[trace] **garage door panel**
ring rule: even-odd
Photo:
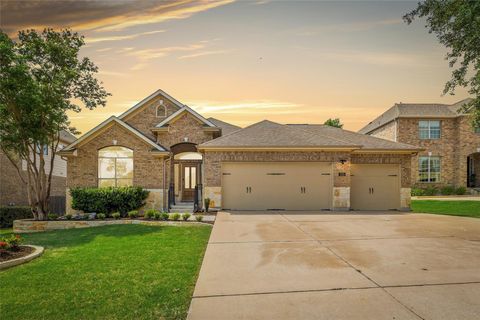
[[[310,162],[306,163],[294,162],[290,163],[222,163],[222,195],[224,208],[240,210],[263,210],[274,209],[297,210],[317,210],[330,208],[332,190],[330,173],[331,169],[331,163]]]

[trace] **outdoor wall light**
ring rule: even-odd
[[[339,161],[342,165],[346,163],[348,161],[345,159],[340,159]]]

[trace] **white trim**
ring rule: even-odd
[[[74,142],[61,151],[68,151],[80,143],[93,134],[107,125],[113,121],[117,123],[143,140],[158,150],[168,152],[166,150],[143,135],[115,116],[112,116],[107,119],[86,133]]]
[[[157,128],[161,127],[168,123],[172,120],[177,117],[184,112],[187,112],[191,114],[197,118],[197,119],[211,127],[216,127],[214,124],[199,114],[189,107],[185,105],[180,109],[165,119],[155,126]]]
[[[168,99],[180,108],[184,108],[184,105],[174,98],[159,88],[158,90],[153,93],[139,102],[129,109],[123,113],[117,118],[122,119],[141,107],[143,106],[149,101],[153,98],[159,95],[161,95]]]

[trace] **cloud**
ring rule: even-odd
[[[205,51],[181,56],[177,58],[180,59],[188,59],[195,58],[203,56],[212,55],[222,54],[230,52],[229,50],[218,50],[214,51]]]
[[[235,0],[176,0],[154,1],[121,0],[111,1],[80,1],[74,0],[52,1],[33,1],[0,1],[0,9],[2,16],[2,29],[9,33],[28,28],[41,29],[45,27],[61,28],[70,27],[76,31],[94,30],[101,31],[116,31],[130,27],[162,22],[174,19],[183,19],[188,18],[197,13],[228,4]]]
[[[371,21],[355,23],[339,24],[326,25],[315,27],[301,29],[295,31],[295,34],[299,36],[314,36],[325,33],[333,33],[338,32],[343,33],[358,32],[370,30],[379,27],[394,25],[402,24],[403,23],[402,19],[384,19],[386,20]]]
[[[344,62],[353,63],[358,63],[376,65],[413,66],[417,67],[422,66],[426,66],[428,62],[422,62],[417,55],[389,52],[375,52],[353,51],[341,51],[337,52],[329,52],[319,53],[316,57]]]
[[[297,114],[303,112],[301,104],[271,100],[261,100],[259,101],[249,101],[229,102],[207,101],[189,101],[187,104],[193,107],[198,112],[202,114],[231,114],[239,115],[246,114],[250,115],[259,114],[271,115],[272,113],[279,114]]]
[[[128,40],[140,37],[142,36],[156,34],[165,32],[165,30],[154,30],[156,31],[151,31],[133,34],[127,35],[114,36],[94,37],[86,37],[85,41],[87,45],[94,43],[104,42],[111,41],[117,41]]]

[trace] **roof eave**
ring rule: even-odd
[[[197,150],[210,151],[350,151],[360,149],[360,146],[344,146],[340,147],[324,146],[297,146],[293,147],[277,146],[204,146],[200,145]]]

